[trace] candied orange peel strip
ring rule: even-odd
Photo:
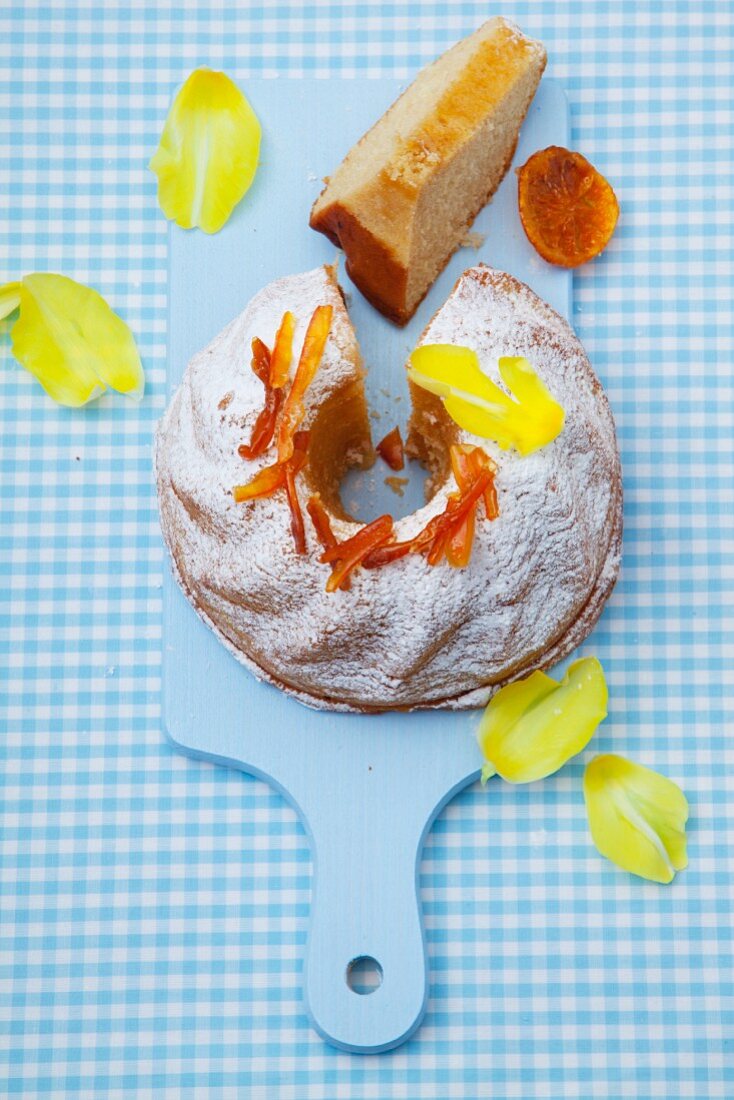
[[[287,488],[288,468],[294,478],[306,463],[309,431],[297,432],[294,438],[294,451],[290,459],[285,462],[277,462],[262,469],[246,484],[235,486],[233,490],[234,501],[238,503],[269,496],[281,488]]]
[[[314,493],[307,502],[307,510],[319,542],[324,550],[330,550],[338,545],[338,541],[332,530],[330,519],[319,493]],[[341,584],[341,589],[350,589],[350,578],[346,577]]]
[[[399,428],[397,426],[386,434],[380,442],[376,445],[375,450],[392,470],[397,471],[404,469],[405,462],[403,442]]]
[[[306,544],[304,522],[295,484],[296,466],[296,457],[300,452],[294,450],[294,455],[283,464],[285,475],[285,488],[291,516],[291,528],[296,552],[301,555],[306,554]],[[303,457],[304,462],[306,457],[304,448]]]
[[[366,568],[379,568],[410,553],[419,553],[425,555],[430,566],[437,564],[445,555],[452,566],[463,567],[470,561],[474,530],[474,519],[478,502],[483,497],[488,518],[494,519],[498,513],[493,482],[496,466],[481,448],[457,447],[451,449],[452,467],[459,470],[457,481],[460,493],[450,494],[444,511],[432,519],[414,538],[400,542],[389,542],[373,551],[362,563]]]
[[[473,479],[478,476],[482,469],[489,469],[493,476],[489,486],[484,494],[484,505],[487,519],[494,520],[499,514],[498,499],[494,479],[497,469],[496,465],[481,447],[464,444],[455,444],[450,447],[450,456],[453,474],[461,491],[466,491],[470,486]]]
[[[235,502],[239,503],[271,495],[278,489],[283,488],[285,484],[284,470],[282,464],[276,463],[261,469],[248,483],[235,486],[232,491]]]
[[[464,493],[451,494],[444,513],[437,517],[436,529],[432,540],[427,549],[427,560],[430,565],[436,565],[445,554],[450,564],[460,568],[467,564],[471,555],[472,542],[464,544],[459,536],[468,515],[474,516],[477,504],[489,485],[493,475],[489,469],[484,469],[473,481],[470,488]],[[447,552],[451,538],[457,536],[456,546],[450,554]],[[473,522],[470,530],[473,538]]]
[[[318,539],[324,550],[330,550],[339,544],[332,530],[329,515],[321,499],[320,494],[314,493],[307,502],[307,510],[312,522]]]
[[[453,472],[461,493],[467,493],[482,470],[487,469],[494,475],[497,467],[481,448],[468,445],[453,445],[450,449],[450,457]],[[473,540],[477,505],[475,505],[453,532],[446,545],[446,558],[453,567],[465,567],[470,559]],[[495,519],[499,513],[495,486],[493,476],[483,494],[486,517],[490,520]]]
[[[251,341],[251,349],[252,353],[251,368],[256,377],[265,385],[269,384],[270,375],[271,355],[270,349],[267,346],[260,338],[256,337]]]
[[[280,462],[288,460],[293,452],[293,437],[304,417],[305,413],[303,398],[318,369],[330,330],[333,312],[332,305],[320,305],[315,310],[309,323],[295,376],[282,410],[277,435],[278,458]]]
[[[519,213],[526,235],[537,252],[549,263],[569,268],[578,266],[594,258],[606,247],[614,232],[619,214],[619,204],[611,185],[581,154],[558,146],[551,146],[533,154],[517,172]]]
[[[477,503],[467,513],[462,522],[456,526],[449,539],[446,546],[446,556],[450,564],[455,567],[465,567],[469,561],[474,537]],[[470,454],[462,447],[455,446],[451,448],[450,454],[453,473],[461,492],[466,493],[471,486],[474,474],[473,465]]]
[[[303,398],[318,369],[331,326],[333,306],[325,305],[316,307],[309,323],[295,376],[285,399],[284,387],[289,376],[296,319],[290,311],[285,311],[276,335],[273,352],[257,337],[252,342],[252,370],[264,385],[266,396],[265,404],[255,423],[249,445],[239,446],[239,454],[246,459],[258,457],[268,449],[277,430],[277,462],[259,471],[249,483],[233,487],[233,498],[238,503],[271,495],[279,489],[285,489],[291,516],[291,526],[296,552],[303,555],[306,551],[305,527],[295,482],[296,476],[305,465],[309,433],[297,430],[305,415]]]
[[[296,325],[296,319],[292,312],[286,311],[283,316],[276,335],[270,363],[270,385],[277,390],[283,388],[288,380],[291,366],[293,337]]]
[[[322,562],[332,564],[332,572],[326,584],[326,592],[333,592],[340,588],[358,566],[378,547],[384,543],[391,537],[393,530],[393,521],[391,515],[383,515],[360,529],[354,536],[324,551],[318,560]]]
[[[443,556],[447,539],[480,498],[491,480],[492,475],[489,470],[484,470],[474,483],[466,495],[452,494],[443,512],[433,518],[413,539],[389,544],[376,550],[364,563],[366,568],[378,568],[411,553],[425,554],[429,564],[436,565]]]
[[[252,356],[251,367],[254,373],[265,387],[265,403],[254,424],[249,444],[241,444],[237,451],[241,457],[251,460],[266,452],[272,441],[278,416],[282,404],[283,396],[282,390],[274,389],[271,383],[272,358],[269,349],[258,337],[252,340]]]

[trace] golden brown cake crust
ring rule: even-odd
[[[407,270],[387,244],[371,233],[349,209],[336,203],[325,210],[317,225],[312,218],[311,226],[326,234],[345,254],[345,266],[350,278],[374,307],[395,323],[402,325],[408,322],[410,316],[396,304],[405,300],[407,280]]]
[[[295,554],[284,494],[236,506],[230,488],[256,471],[256,463],[243,464],[236,451],[262,405],[262,389],[247,368],[245,350],[255,335],[270,341],[285,308],[297,309],[296,353],[311,309],[325,300],[334,304],[335,320],[322,365],[306,404],[309,427],[330,407],[335,423],[346,422],[356,450],[365,446],[366,416],[360,402],[362,373],[356,343],[336,283],[325,268],[276,281],[255,297],[243,314],[193,360],[159,427],[156,458],[162,528],[180,585],[198,612],[244,665],[303,702],[319,708],[366,711],[422,707],[462,708],[483,705],[501,684],[561,659],[588,635],[612,589],[619,566],[622,523],[621,478],[613,423],[604,392],[570,326],[526,287],[510,276],[479,265],[465,273],[425,331],[421,341],[462,343],[475,348],[484,371],[500,385],[496,358],[501,354],[526,355],[566,412],[565,430],[551,444],[524,458],[481,441],[498,466],[499,519],[478,519],[471,562],[465,570],[429,565],[415,554],[382,569],[356,572],[349,591],[324,592],[328,568],[318,562],[320,549],[309,527],[307,555]],[[436,399],[427,394],[414,405],[412,443],[426,452],[444,450],[449,437],[477,442],[449,421]],[[422,509],[396,522],[397,538],[410,538],[441,510],[455,485],[434,459],[435,495]],[[317,470],[316,456],[298,490],[303,506],[313,486],[322,488],[329,471]],[[337,539],[349,538],[360,526],[337,511],[331,519]]]

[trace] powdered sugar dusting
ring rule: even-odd
[[[244,664],[315,705],[359,709],[429,705],[480,705],[499,682],[559,654],[564,638],[576,645],[591,627],[616,576],[620,514],[619,467],[612,419],[604,396],[581,347],[567,323],[513,278],[480,266],[467,271],[420,341],[465,344],[477,351],[483,370],[499,385],[498,356],[525,354],[567,414],[565,429],[553,443],[525,459],[481,441],[497,463],[500,517],[492,523],[478,517],[472,561],[466,570],[429,566],[420,556],[410,556],[379,570],[357,572],[348,591],[324,592],[328,568],[317,561],[320,550],[307,519],[308,555],[294,553],[285,494],[237,505],[231,488],[274,460],[273,452],[247,464],[236,454],[263,404],[263,388],[249,369],[249,342],[257,335],[270,345],[285,308],[298,317],[294,348],[296,360],[312,310],[324,301],[334,304],[334,321],[321,366],[306,398],[306,427],[323,401],[357,374],[355,338],[338,289],[325,268],[273,282],[190,364],[158,430],[157,469],[162,525],[183,588],[198,610]],[[428,505],[396,523],[397,538],[409,538],[442,509],[454,482],[442,486]],[[336,518],[332,523],[338,538],[349,537],[359,526]],[[299,478],[299,492],[304,508],[308,493]]]

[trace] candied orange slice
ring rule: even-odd
[[[404,446],[399,428],[397,426],[384,436],[384,437],[376,446],[376,451],[391,469],[395,471],[402,470],[405,464],[404,455]]]
[[[519,211],[524,229],[532,245],[546,262],[569,268],[581,265],[599,254],[607,245],[613,234],[619,215],[619,205],[611,184],[580,154],[555,145],[534,153],[525,164],[517,170]]]

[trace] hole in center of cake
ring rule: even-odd
[[[344,510],[358,520],[365,523],[387,513],[398,519],[419,510],[426,502],[426,482],[429,475],[418,461],[406,459],[405,467],[399,471],[393,471],[378,457],[373,466],[368,469],[351,468],[341,482],[340,494]]]
[[[322,404],[311,427],[308,474],[312,487],[319,492],[325,504],[337,515],[365,523],[387,513],[397,520],[422,508],[431,494],[432,482],[448,472],[447,443],[432,416],[423,417],[417,405],[411,409],[407,396],[401,408],[386,387],[375,393],[368,374],[365,387],[361,381],[351,383],[330,400]],[[404,469],[394,470],[375,452],[374,444],[398,426],[406,448]]]
[[[421,461],[406,455],[404,469],[395,471],[374,451],[374,443],[395,426],[399,426],[404,442],[409,438],[408,419],[409,411],[408,401],[397,416],[392,398],[382,395],[377,408],[368,404],[368,396],[360,384],[353,384],[331,401],[322,405],[311,427],[308,475],[310,481],[330,509],[336,514],[366,523],[387,512],[397,519],[416,511],[426,503],[426,484],[431,474]]]

